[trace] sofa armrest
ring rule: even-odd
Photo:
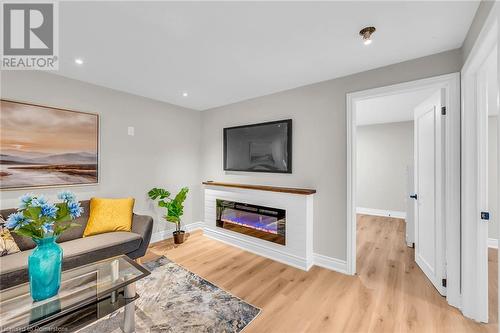
[[[138,234],[142,236],[142,241],[138,249],[132,252],[127,254],[130,258],[135,259],[139,258],[145,255],[148,247],[150,243],[152,233],[153,225],[153,218],[149,216],[145,215],[141,215],[133,214],[132,227],[131,231]]]

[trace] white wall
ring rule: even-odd
[[[358,126],[356,130],[357,134],[357,176],[356,203],[358,207],[401,212],[406,212],[407,186],[407,167],[413,165],[413,136],[414,130],[412,121],[403,122]]]
[[[490,216],[489,226],[489,238],[498,239],[499,226],[498,225],[499,218],[498,216],[499,210],[497,205],[498,201],[498,170],[497,166],[498,156],[498,141],[497,137],[498,133],[498,116],[490,116],[488,120],[488,158],[489,162],[488,169],[489,170],[488,181],[489,185],[488,190],[488,196]]]
[[[453,50],[447,52],[413,60],[345,77],[326,81],[205,111],[202,114],[202,179],[244,183],[316,188],[318,192],[314,199],[314,253],[346,260],[346,206],[347,171],[346,128],[346,93],[430,77],[459,71],[462,65],[461,50]],[[223,172],[222,141],[222,129],[226,127],[282,119],[293,118],[293,174],[275,174],[232,172]]]
[[[1,98],[95,113],[100,114],[100,184],[96,186],[72,187],[79,199],[88,199],[93,196],[118,197],[132,196],[136,199],[135,212],[155,216],[155,232],[165,229],[167,225],[161,218],[160,212],[147,197],[147,191],[154,186],[159,186],[176,191],[183,186],[187,186],[191,189],[186,204],[184,222],[189,223],[201,220],[201,187],[199,181],[201,116],[199,112],[157,101],[42,72],[28,71],[3,71],[1,81]],[[1,191],[1,208],[9,208],[17,206],[17,198],[26,191]],[[53,197],[60,189],[51,188],[30,190]],[[127,126],[135,126],[135,136],[127,136]]]

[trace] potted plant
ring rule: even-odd
[[[70,221],[82,215],[83,209],[73,193],[68,191],[59,192],[58,197],[62,202],[54,204],[48,202],[44,196],[36,196],[32,194],[25,194],[20,199],[20,204],[17,212],[10,215],[4,225],[18,235],[29,237],[36,243],[36,247],[28,257],[28,270],[31,296],[36,301],[40,301],[56,295],[59,291],[61,279],[61,268],[63,256],[63,251],[56,241],[59,235],[69,228],[80,225]]]
[[[184,208],[183,204],[186,199],[189,189],[184,186],[174,198],[171,198],[171,193],[165,189],[159,188],[155,188],[151,189],[148,193],[149,198],[158,201],[158,206],[166,209],[166,214],[164,217],[166,221],[170,222],[175,224],[176,229],[173,233],[174,241],[175,244],[182,244],[184,241],[185,231],[181,230],[181,218],[183,214],[183,210]]]

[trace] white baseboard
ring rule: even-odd
[[[311,263],[304,258],[277,250],[271,247],[263,246],[250,241],[248,241],[240,237],[237,237],[225,232],[221,232],[212,228],[204,227],[204,235],[208,237],[227,244],[253,253],[303,270],[307,270],[311,267]]]
[[[184,228],[185,231],[190,232],[200,229],[203,229],[205,225],[206,224],[202,221],[198,221],[200,222],[195,222],[185,225]]]
[[[488,238],[488,246],[489,248],[493,248],[498,249],[498,239]]]
[[[287,264],[300,269],[307,270],[309,269],[311,265],[301,258],[294,256],[275,250],[267,248],[253,248],[256,246],[251,243],[247,243],[229,235],[215,231],[210,229],[204,228],[205,224],[204,222],[195,222],[184,226],[184,230],[191,232],[195,230],[202,229],[204,230],[204,235],[232,246],[234,246],[265,257]],[[313,254],[313,264],[317,266],[321,267],[341,273],[347,274],[347,263],[346,261],[318,254]],[[173,228],[154,233],[151,238],[151,243],[158,242],[172,237]],[[273,251],[271,258],[269,255],[269,251]]]
[[[347,262],[344,260],[342,260],[318,254],[314,254],[314,265],[321,267],[341,273],[346,274],[348,274],[347,267]]]
[[[390,217],[402,219],[406,219],[406,212],[397,211],[383,210],[370,208],[358,207],[356,209],[356,213],[361,214],[377,216]]]
[[[151,238],[150,243],[154,243],[173,237],[171,233],[175,230],[173,229],[168,229],[160,231],[159,231],[152,234]]]
[[[172,232],[176,229],[172,228],[168,228],[168,229],[156,232],[152,234],[151,238],[150,243],[153,243],[161,241],[173,237]],[[183,230],[187,232],[191,232],[198,229],[203,229],[204,225],[204,222],[199,221],[201,222],[194,222],[183,226]]]
[[[227,244],[271,259],[304,270],[309,270],[311,263],[308,263],[305,259],[267,247],[260,246],[223,232],[209,228],[204,228],[204,235]],[[321,267],[341,273],[347,274],[347,261],[318,254],[313,254],[313,264]]]
[[[201,221],[199,222],[194,222],[186,225],[182,228],[187,232],[191,232],[199,229],[203,229],[206,236],[222,242],[248,251],[289,265],[303,270],[307,270],[310,268],[311,264],[304,259],[274,249],[261,247],[224,233],[219,232],[208,228],[204,228],[205,223]],[[346,261],[318,254],[313,254],[313,264],[317,266],[321,267],[341,273],[347,274],[347,265]],[[172,237],[173,228],[160,231],[152,234],[151,243],[158,242]]]

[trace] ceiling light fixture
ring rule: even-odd
[[[183,92],[182,95],[184,97],[188,97],[188,92]]]
[[[83,60],[81,58],[77,58],[74,60],[77,65],[82,65],[83,64]]]
[[[359,35],[361,35],[363,39],[364,45],[370,45],[372,42],[372,35],[376,30],[376,28],[374,27],[366,27],[361,30],[360,29]]]

